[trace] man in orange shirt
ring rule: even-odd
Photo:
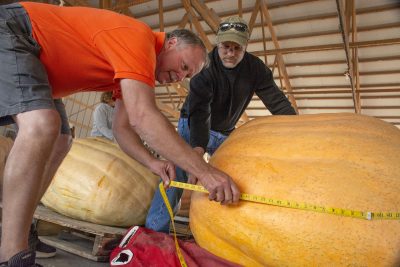
[[[28,233],[34,210],[46,189],[59,165],[70,148],[70,138],[66,116],[61,116],[65,109],[58,99],[79,91],[100,91],[114,88],[115,108],[113,131],[115,138],[123,150],[162,178],[166,186],[175,177],[174,163],[195,176],[210,192],[209,198],[224,204],[237,203],[240,192],[229,176],[209,165],[177,135],[174,128],[156,107],[154,90],[155,80],[161,83],[175,82],[197,74],[203,67],[208,57],[203,42],[189,30],[176,30],[168,34],[152,32],[147,25],[132,18],[109,11],[79,7],[64,7],[35,3],[24,2],[0,6],[0,125],[14,122],[18,123],[19,131],[5,166],[3,189],[3,207],[2,236],[0,252],[0,266],[34,266],[34,252],[27,250]],[[140,136],[161,155],[171,161],[162,161],[153,157],[143,145]]]

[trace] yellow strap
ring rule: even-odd
[[[325,213],[341,216],[345,216],[355,218],[371,220],[400,220],[400,212],[374,212],[358,211],[340,208],[329,207],[306,203],[302,203],[293,201],[283,200],[274,199],[250,194],[242,193],[240,197],[241,200],[249,201],[264,204],[283,207]],[[207,193],[209,192],[202,186],[173,181],[170,184],[170,186],[190,190]]]
[[[175,226],[174,221],[174,217],[173,212],[168,199],[162,181],[159,185],[160,192],[165,203],[167,207],[171,220],[173,228],[173,232],[174,236],[176,250],[177,252],[178,258],[182,267],[187,267],[187,265],[186,263],[179,247],[179,244],[177,239]]]

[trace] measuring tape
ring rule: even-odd
[[[349,217],[370,220],[400,220],[400,212],[381,212],[359,211],[351,210],[347,209],[330,207],[322,206],[317,205],[308,203],[302,203],[293,201],[285,200],[274,199],[256,195],[243,193],[239,196],[241,200],[270,205],[275,206],[297,209],[317,212],[330,214]],[[178,188],[201,192],[208,193],[208,192],[203,186],[179,182],[173,181],[169,185]]]
[[[281,207],[318,212],[361,219],[372,220],[400,220],[400,212],[380,212],[358,211],[340,208],[329,207],[306,203],[302,203],[293,201],[274,199],[251,194],[241,193],[240,198],[241,200]],[[179,260],[182,267],[187,267],[184,258],[180,250],[176,235],[175,225],[173,220],[174,216],[164,188],[163,183],[159,183],[159,188],[164,201],[167,207],[171,220],[173,228],[175,243]],[[200,192],[209,193],[203,186],[179,182],[175,181],[171,181],[170,186],[178,188]]]
[[[165,189],[163,185],[163,183],[162,181],[159,185],[160,192],[163,199],[165,203],[172,222],[175,245],[179,261],[180,261],[182,267],[187,267],[187,265],[181,252],[178,241],[177,239],[175,226],[174,221],[174,217],[173,212],[168,199],[166,193]]]

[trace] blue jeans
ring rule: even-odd
[[[169,233],[170,221],[170,217],[168,211],[160,193],[159,189],[157,188],[152,201],[150,209],[147,216],[145,226],[150,229],[160,232]],[[227,136],[217,132],[211,130],[210,135],[209,142],[207,146],[207,152],[211,155],[215,152],[220,145],[224,142]],[[181,198],[183,190],[175,187],[170,187],[166,192],[170,203],[172,208],[175,209]],[[180,118],[178,122],[178,132],[181,137],[188,143],[190,143],[190,133],[188,125],[188,118]],[[188,178],[186,172],[180,168],[176,166],[176,177],[175,181],[183,182],[187,182]]]

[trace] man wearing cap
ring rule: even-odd
[[[283,93],[274,82],[272,73],[259,58],[247,53],[246,49],[249,37],[248,23],[236,15],[228,18],[221,23],[216,38],[217,45],[209,54],[210,63],[208,68],[204,69],[190,80],[190,92],[181,110],[178,126],[178,132],[201,156],[207,151],[211,156],[234,129],[236,124],[248,105],[255,93],[259,97],[270,112],[275,115],[296,115],[295,111]],[[146,222],[146,227],[162,232],[169,232],[169,215],[158,190],[154,197]],[[176,188],[170,188],[166,193],[173,208],[179,203],[183,190]],[[188,178],[185,172],[177,168],[177,181],[187,182]],[[195,183],[196,177],[190,177],[189,182]]]

